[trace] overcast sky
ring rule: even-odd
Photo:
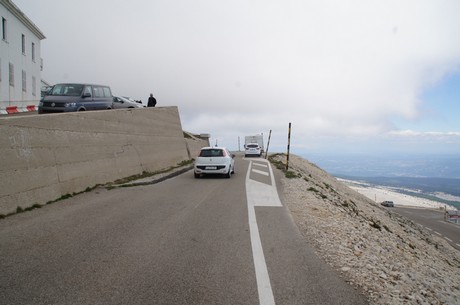
[[[292,123],[291,151],[306,156],[310,153],[460,153],[460,0],[376,0],[348,1],[316,0],[93,0],[12,0],[40,29],[47,38],[41,42],[41,56],[44,61],[43,78],[50,83],[67,82],[92,82],[110,85],[114,94],[130,96],[146,103],[149,93],[153,93],[160,106],[178,106],[184,130],[197,133],[211,133],[213,144],[225,145],[233,150],[238,149],[238,137],[262,132],[266,138],[272,129],[271,151],[286,151],[288,124]]]

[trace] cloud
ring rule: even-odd
[[[386,134],[390,136],[405,137],[421,137],[433,139],[458,138],[460,141],[460,132],[455,131],[449,132],[440,132],[434,131],[422,132],[410,130],[401,130],[399,131],[391,131]]]
[[[109,83],[116,93],[146,100],[149,93],[154,92],[160,106],[175,105],[179,107],[185,129],[195,132],[204,132],[228,142],[228,146],[236,147],[238,135],[274,131],[274,141],[283,148],[288,123],[292,122],[297,137],[315,147],[327,147],[329,141],[346,140],[385,136],[398,129],[393,118],[409,121],[420,118],[423,107],[423,92],[441,81],[445,75],[459,71],[460,63],[460,2],[455,0],[399,0],[303,1],[245,0],[223,1],[208,0],[186,1],[96,1],[82,0],[76,5],[47,0],[39,5],[53,7],[57,14],[49,14],[49,10],[31,10],[32,19],[42,28],[48,38],[42,44],[45,67],[44,76],[52,82],[75,80]],[[16,0],[26,7],[39,6],[24,0]],[[74,13],[64,17],[64,12],[70,10]],[[110,7],[110,14],[100,14]]]

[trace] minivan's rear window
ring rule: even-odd
[[[248,144],[247,147],[250,148],[259,148],[259,145],[255,144]]]
[[[200,157],[223,157],[224,155],[224,153],[222,149],[205,149],[200,151]]]
[[[82,91],[83,89],[83,85],[77,84],[56,84],[52,89],[49,94],[51,95],[66,96],[81,96]]]

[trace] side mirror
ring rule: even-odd
[[[235,154],[231,154],[231,157],[234,158],[235,158]]]
[[[91,97],[91,93],[87,92],[86,91],[83,95],[83,98]]]

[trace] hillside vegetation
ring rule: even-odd
[[[295,155],[290,155],[289,170],[282,180],[283,191],[282,196],[302,234],[308,242],[314,246],[318,255],[339,272],[352,285],[363,288],[372,304],[457,304],[460,299],[460,253],[441,238],[432,234],[422,227],[388,209],[382,207],[343,184],[315,165]],[[282,165],[286,159],[286,155],[273,155],[269,158],[276,165]]]

